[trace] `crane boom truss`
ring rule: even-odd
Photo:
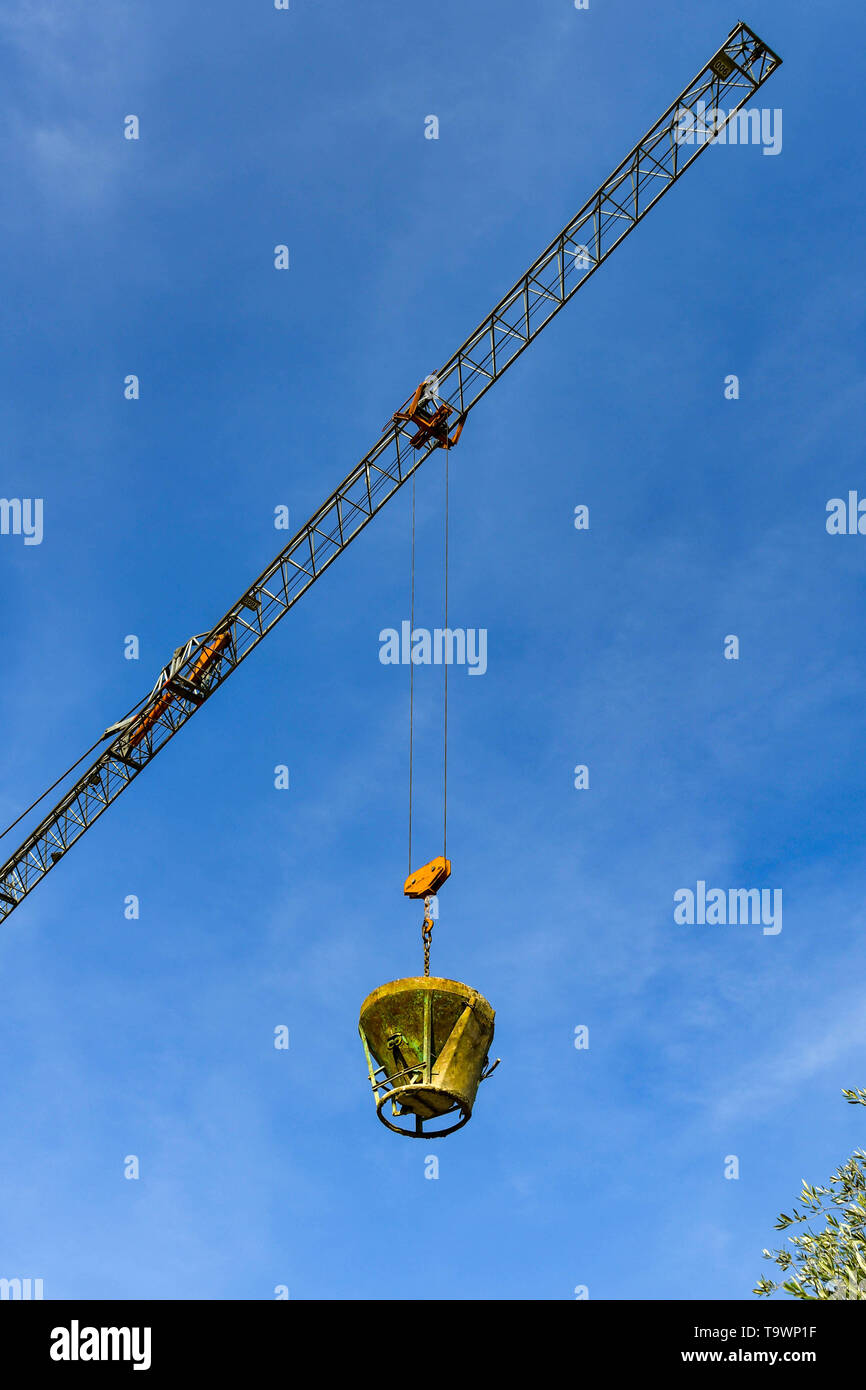
[[[0,918],[2,922],[244,659],[440,444],[435,438],[413,448],[411,425],[397,413],[376,443],[312,517],[205,636],[190,640],[137,711],[106,733],[112,740],[0,868]],[[781,59],[747,26],[739,22],[713,57],[434,377],[438,397],[462,423],[468,413],[720,132],[781,64]],[[690,128],[706,134],[692,145],[682,143],[682,131]],[[713,112],[713,126],[707,130],[706,112]]]

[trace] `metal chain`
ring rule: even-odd
[[[429,977],[430,971],[430,952],[433,924],[433,920],[430,915],[429,906],[431,899],[428,897],[424,899],[425,910],[422,928],[422,936],[424,948],[424,973],[425,977]]]

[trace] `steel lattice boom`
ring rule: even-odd
[[[150,693],[128,717],[105,732],[109,742],[0,869],[0,922],[9,914],[225,680],[436,448],[453,446],[471,409],[711,142],[709,138],[685,145],[678,136],[689,122],[698,127],[705,111],[715,112],[711,134],[719,132],[776,70],[782,60],[743,23],[739,23],[705,66],[449,360],[405,402],[376,443],[326,501],[210,631],[180,647]]]

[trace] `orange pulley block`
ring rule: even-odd
[[[424,899],[424,917],[422,925],[422,936],[424,948],[424,975],[429,976],[430,947],[432,934],[433,920],[431,913],[431,900],[450,875],[451,869],[450,860],[440,856],[409,875],[404,885],[404,895],[413,899]]]
[[[406,880],[404,886],[404,896],[415,899],[421,899],[434,895],[449,877],[451,873],[451,861],[443,857],[438,857],[414,872]]]
[[[453,447],[458,441],[465,422],[465,415],[458,415],[453,432],[449,433],[452,424],[451,417],[456,414],[454,407],[440,400],[437,393],[438,383],[435,377],[428,377],[419,384],[412,398],[391,417],[394,422],[406,422],[418,425],[418,431],[410,440],[414,449],[424,448],[432,442],[447,450]]]

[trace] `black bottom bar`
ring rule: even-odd
[[[330,1381],[334,1379],[334,1353],[345,1345],[347,1357],[360,1358],[371,1316],[380,1317],[381,1305],[371,1301],[270,1300],[264,1301],[0,1302],[0,1326],[5,1364],[16,1366],[20,1383],[28,1384],[31,1375],[100,1377],[101,1370],[114,1377],[149,1375],[160,1386],[166,1377],[196,1373],[189,1383],[201,1386],[225,1382],[228,1376],[273,1363],[288,1382],[306,1383],[326,1346]],[[748,1300],[732,1302],[637,1302],[570,1300],[548,1302],[467,1301],[446,1303],[449,1328],[482,1345],[485,1369],[506,1368],[515,1347],[542,1333],[545,1363],[559,1349],[572,1366],[593,1364],[597,1376],[616,1384],[621,1372],[701,1373],[704,1366],[716,1365],[735,1373],[741,1366],[804,1367],[818,1375],[822,1384],[848,1364],[859,1324],[858,1314],[844,1303]],[[403,1302],[408,1320],[436,1314],[440,1304]],[[362,1338],[346,1337],[356,1326]]]

